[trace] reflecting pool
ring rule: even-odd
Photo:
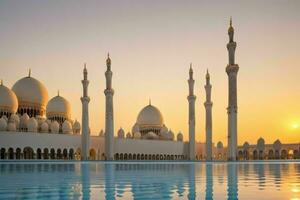
[[[0,199],[144,199],[246,199],[262,199],[283,200],[287,199],[294,200],[300,200],[300,162],[254,162],[224,163],[220,162],[216,163],[166,162],[69,162],[2,162],[0,165]]]

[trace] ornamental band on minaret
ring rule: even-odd
[[[234,41],[234,29],[232,26],[232,19],[230,19],[230,26],[228,30],[229,39],[229,43],[227,45],[229,60],[229,62],[226,68],[226,72],[228,76],[228,84],[229,88],[228,101],[228,106],[227,110],[228,116],[228,149],[227,156],[228,160],[233,161],[237,160],[236,159],[237,153],[237,75],[239,68],[239,67],[235,62],[235,50],[237,45]]]
[[[84,78],[82,81],[83,89],[83,96],[81,97],[82,107],[82,131],[81,140],[82,152],[81,159],[83,160],[87,160],[89,159],[90,139],[89,120],[89,110],[88,106],[90,99],[88,95],[88,88],[89,82],[87,78],[88,73],[86,68],[86,64],[84,64],[84,68],[83,72]]]
[[[206,159],[207,161],[211,161],[212,159],[212,106],[213,104],[211,100],[211,90],[212,86],[210,83],[210,75],[207,69],[206,78],[206,83],[205,87],[206,93],[206,100],[204,104],[206,112],[206,127],[205,125],[206,133]]]
[[[190,160],[194,160],[195,158],[195,103],[196,97],[194,94],[194,84],[193,73],[192,64],[190,64],[189,75],[188,83],[189,85],[189,94],[187,98],[189,103],[189,158]]]
[[[114,146],[114,127],[113,108],[113,99],[114,91],[112,88],[112,74],[113,74],[111,70],[111,60],[108,53],[108,59],[107,57],[106,63],[107,69],[105,73],[106,81],[106,88],[104,91],[104,93],[106,97],[106,102],[105,109],[106,107],[105,114],[105,145],[106,159],[109,160],[113,160],[114,156],[114,150],[113,152]]]

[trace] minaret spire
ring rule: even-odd
[[[235,43],[233,38],[234,34],[234,29],[232,26],[232,19],[230,19],[230,25],[228,31],[229,39],[229,43],[227,44],[228,56],[228,60],[229,58],[228,64],[226,68],[226,72],[228,76],[228,105],[227,109],[228,117],[228,150],[227,157],[228,155],[228,160],[232,161],[236,161],[237,151],[237,97],[237,75],[239,68],[239,67],[235,62],[235,52],[237,44]]]
[[[113,105],[113,99],[114,91],[112,88],[112,76],[113,74],[111,70],[111,60],[108,52],[106,63],[107,69],[105,73],[106,81],[106,88],[104,92],[106,99],[106,105],[105,124],[105,143],[106,159],[109,160],[113,160],[114,158],[114,145],[113,147],[114,141],[114,124]]]
[[[207,161],[211,161],[212,159],[212,106],[213,104],[211,100],[211,90],[212,86],[210,83],[210,75],[207,69],[206,78],[206,85],[204,86],[206,93],[206,100],[204,104],[206,112],[206,124],[205,129],[206,127],[206,159]]]
[[[188,82],[189,86],[189,94],[187,98],[189,103],[189,121],[188,119],[189,127],[189,158],[190,160],[194,160],[195,158],[195,103],[196,97],[194,94],[194,83],[193,74],[192,63],[190,63],[189,76]]]
[[[84,63],[83,76],[83,80],[81,81],[83,86],[83,96],[81,97],[82,107],[82,127],[81,142],[82,150],[81,159],[83,160],[87,160],[89,159],[90,139],[89,118],[89,106],[90,99],[88,95],[88,89],[89,81],[87,76],[88,76],[87,68],[86,67],[86,63]]]

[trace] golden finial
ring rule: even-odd
[[[232,26],[232,15],[230,18],[230,26]]]
[[[84,69],[86,69],[86,63],[84,63]]]
[[[60,91],[58,89],[57,96],[60,96]]]
[[[111,65],[111,61],[109,53],[108,52],[107,57],[106,63],[107,67],[110,67]]]
[[[206,77],[207,79],[211,77],[210,76],[208,69],[207,69],[206,73]]]
[[[28,77],[31,77],[31,69],[29,67],[29,72]]]
[[[151,105],[151,98],[149,98],[149,105]]]
[[[1,87],[3,84],[3,80],[1,78]]]

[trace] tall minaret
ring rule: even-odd
[[[237,160],[236,159],[237,145],[237,75],[239,68],[239,67],[235,62],[235,56],[236,42],[233,41],[234,32],[234,28],[232,26],[232,20],[230,17],[230,26],[228,30],[229,39],[229,43],[227,45],[228,52],[229,58],[229,62],[226,68],[226,72],[228,76],[229,93],[228,96],[228,106],[227,110],[228,116],[228,149],[227,156],[228,160],[233,161]]]
[[[189,94],[187,98],[189,103],[189,158],[190,160],[194,160],[195,158],[195,103],[196,97],[194,94],[194,84],[193,73],[192,64],[190,64],[189,75],[188,83],[189,85]]]
[[[89,158],[90,139],[89,120],[89,110],[88,106],[90,99],[88,95],[88,89],[89,81],[87,78],[88,73],[86,68],[86,64],[84,64],[84,68],[83,72],[84,78],[82,81],[83,89],[83,96],[81,97],[82,107],[82,125],[81,144],[82,148],[81,159],[84,160],[88,160]]]
[[[106,97],[106,102],[105,127],[105,143],[106,159],[109,160],[113,160],[114,156],[114,127],[113,108],[113,99],[114,91],[112,88],[112,74],[113,74],[111,70],[111,60],[108,53],[108,56],[106,62],[107,69],[105,73],[106,81],[106,88],[104,91],[104,93]]]
[[[210,83],[210,75],[207,69],[206,78],[206,83],[205,87],[206,93],[206,100],[204,104],[206,112],[206,127],[205,125],[206,131],[206,159],[207,161],[211,161],[212,159],[212,106],[213,104],[211,100],[211,90],[212,86]]]

